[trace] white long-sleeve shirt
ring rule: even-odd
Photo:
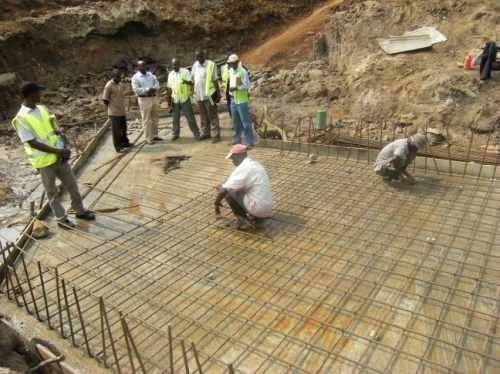
[[[137,96],[147,96],[149,88],[154,88],[158,91],[160,87],[159,82],[156,76],[150,72],[146,72],[146,74],[142,74],[139,70],[132,78],[132,88],[134,92]]]

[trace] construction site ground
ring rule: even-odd
[[[222,208],[222,217],[215,216],[213,204],[219,183],[229,175],[234,165],[225,159],[231,134],[229,115],[221,115],[223,143],[197,142],[184,125],[180,140],[171,143],[169,119],[162,119],[160,136],[168,140],[145,146],[137,130],[132,137],[138,144],[122,157],[116,158],[109,133],[79,173],[78,179],[86,206],[98,212],[96,222],[78,221],[76,230],[61,230],[49,216],[50,237],[31,241],[25,248],[26,271],[19,265],[20,290],[10,302],[5,295],[0,300],[3,310],[13,310],[16,298],[33,310],[36,303],[46,321],[49,313],[53,329],[67,336],[64,351],[71,353],[70,339],[81,348],[67,358],[79,372],[97,372],[97,366],[89,369],[85,360],[89,353],[105,360],[112,367],[128,372],[142,364],[148,373],[185,370],[186,365],[195,373],[199,361],[204,373],[225,373],[230,363],[236,373],[402,373],[499,373],[500,367],[499,297],[500,293],[499,183],[494,179],[459,173],[434,172],[418,167],[413,171],[418,183],[388,191],[372,171],[372,163],[354,149],[346,160],[333,146],[313,163],[309,156],[315,149],[303,144],[300,151],[289,151],[290,145],[277,142],[274,148],[257,147],[248,154],[266,167],[272,184],[273,214],[263,224],[239,231],[225,226],[234,219],[228,207]],[[174,167],[167,167],[165,156],[191,156]],[[133,350],[124,336],[128,328],[137,350]],[[430,156],[418,165],[433,164]],[[79,318],[75,305],[81,306],[83,318]],[[28,321],[26,314],[15,313],[16,317]],[[44,334],[45,328],[35,328],[35,333]]]

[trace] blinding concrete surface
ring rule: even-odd
[[[222,210],[222,218],[216,219],[213,203],[219,183],[233,171],[232,163],[225,159],[231,134],[229,117],[222,115],[223,142],[213,145],[208,141],[196,142],[184,122],[180,139],[172,143],[168,127],[159,133],[168,140],[152,145],[138,145],[117,161],[101,166],[115,156],[109,135],[81,172],[79,181],[86,205],[98,212],[95,222],[78,221],[76,230],[62,230],[51,221],[51,238],[29,242],[24,255],[35,296],[40,306],[45,293],[53,327],[74,336],[79,349],[93,354],[116,370],[157,372],[191,372],[218,373],[224,372],[253,373],[500,373],[499,289],[500,281],[500,186],[497,181],[414,170],[417,185],[401,185],[393,192],[386,190],[369,163],[321,155],[310,164],[308,154],[257,147],[248,154],[266,167],[272,184],[273,215],[261,225],[240,232],[225,226],[234,219],[227,205]],[[177,164],[165,173],[165,156],[191,156]]]

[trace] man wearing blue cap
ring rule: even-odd
[[[74,174],[68,162],[71,156],[69,145],[62,135],[55,119],[43,105],[37,105],[41,99],[40,93],[45,87],[35,82],[24,82],[20,87],[20,92],[23,99],[23,103],[12,124],[24,146],[25,151],[28,155],[30,162],[39,172],[51,207],[58,221],[59,226],[65,228],[75,228],[74,223],[68,219],[66,212],[61,203],[58,189],[56,185],[56,177],[69,192],[71,199],[71,205],[78,219],[89,220],[95,220],[95,215],[84,208],[83,203]]]

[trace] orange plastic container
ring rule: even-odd
[[[464,70],[469,70],[471,69],[472,61],[472,57],[469,53],[465,59],[465,61],[463,67]]]

